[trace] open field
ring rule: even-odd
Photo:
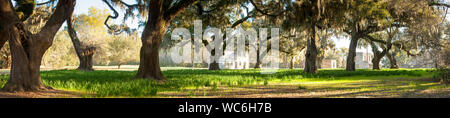
[[[74,70],[53,70],[40,72],[45,85],[51,86],[57,90],[47,92],[13,93],[1,92],[0,96],[7,97],[116,97],[205,97],[209,98],[222,97],[249,97],[254,98],[267,97],[271,98],[278,97],[294,98],[301,97],[334,97],[368,98],[389,97],[418,97],[423,98],[450,97],[450,88],[446,85],[441,84],[432,80],[435,71],[428,69],[405,69],[393,70],[387,69],[378,71],[374,70],[358,70],[355,72],[349,72],[342,70],[320,70],[318,75],[309,75],[303,74],[301,69],[288,70],[284,68],[275,74],[269,75],[260,74],[258,70],[253,69],[249,70],[231,70],[211,71],[199,69],[166,69],[162,72],[168,79],[168,81],[161,83],[155,81],[139,79],[132,79],[137,71],[98,70],[91,72],[85,72]],[[4,85],[10,75],[5,74],[0,76],[0,86]]]

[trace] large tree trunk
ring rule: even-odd
[[[136,78],[139,78],[152,79],[164,81],[166,79],[162,74],[160,67],[159,60],[159,48],[162,38],[162,37],[166,30],[164,26],[162,26],[164,21],[160,20],[155,23],[149,22],[151,23],[146,26],[151,28],[145,28],[148,30],[144,30],[142,38],[142,45],[140,53],[140,63]],[[149,26],[152,25],[154,26]]]
[[[71,18],[67,18],[68,32],[76,52],[77,56],[79,59],[79,65],[77,69],[79,70],[86,71],[93,71],[93,56],[96,50],[96,47],[89,45],[86,44],[81,42],[78,37],[76,31],[73,26],[72,23],[72,18],[70,17]]]
[[[317,50],[316,41],[318,38],[317,33],[315,27],[316,26],[312,26],[311,36],[309,40],[307,42],[307,51],[305,55],[306,58],[304,72],[306,73],[313,74],[317,73]]]
[[[11,34],[9,38],[10,49],[12,54],[12,66],[10,74],[10,78],[3,88],[3,90],[10,91],[31,91],[44,90],[48,89],[46,88],[41,81],[40,72],[40,65],[43,53],[42,48],[46,48],[42,45],[34,44],[33,45],[34,39],[25,33],[26,31],[22,23],[18,22],[15,26],[11,27],[8,33]]]
[[[142,35],[142,46],[140,52],[140,63],[138,71],[135,77],[138,78],[150,79],[154,79],[160,81],[165,81],[166,79],[162,74],[159,62],[159,47],[163,37],[166,31],[167,26],[169,23],[163,17],[164,13],[163,8],[163,0],[154,0],[150,2],[149,9],[149,15],[148,20]]]
[[[6,31],[2,31],[6,29],[2,28],[1,23],[0,26],[0,49],[2,49],[8,39],[6,37],[7,33],[6,35]]]
[[[186,0],[178,2],[169,8],[170,4],[164,4],[164,0],[151,0],[149,3],[148,19],[141,38],[142,42],[142,45],[140,53],[140,63],[138,71],[135,78],[154,79],[160,81],[164,81],[167,79],[163,75],[159,63],[159,47],[162,40],[163,36],[166,32],[167,27],[170,25],[170,21],[178,14],[179,14],[185,10],[185,8],[189,6],[199,0]]]
[[[356,70],[355,65],[356,50],[359,38],[360,37],[356,35],[352,35],[350,44],[349,49],[348,55],[347,57],[346,70],[349,71],[354,71]]]
[[[55,11],[40,32],[36,34],[32,34],[26,30],[22,22],[18,18],[12,6],[11,1],[7,0],[0,0],[0,21],[1,29],[8,34],[5,38],[9,40],[9,43],[12,56],[12,66],[10,74],[10,78],[3,88],[3,90],[10,91],[31,91],[46,90],[51,87],[45,87],[41,81],[40,72],[40,68],[42,57],[46,50],[52,45],[53,39],[56,33],[61,26],[64,22],[67,15],[72,14],[75,4],[75,0],[59,0],[58,4]]]

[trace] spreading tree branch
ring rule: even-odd
[[[164,16],[166,17],[163,17],[167,20],[173,19],[176,15],[184,11],[184,9],[188,7],[189,5],[193,4],[198,1],[200,0],[183,0],[181,1],[180,1],[176,3],[166,11],[164,12]]]
[[[38,3],[36,4],[37,6],[44,5],[51,3],[55,3],[53,2],[57,0],[49,0],[47,1],[42,3]]]
[[[115,19],[117,19],[119,16],[118,11],[117,13],[117,9],[116,11],[115,8],[110,4],[112,3],[110,3],[106,0],[102,0],[103,2],[107,4],[110,9],[112,10],[114,15],[109,15],[106,19],[104,23],[104,24],[107,28],[111,30],[116,31],[116,29],[112,28],[109,24],[108,26],[108,22],[110,18]]]

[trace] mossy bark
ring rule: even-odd
[[[52,87],[47,87],[42,83],[40,73],[40,68],[42,57],[47,49],[51,46],[55,35],[64,22],[66,17],[73,12],[75,4],[75,0],[59,0],[56,10],[52,15],[40,32],[36,34],[32,34],[26,30],[23,23],[18,17],[16,13],[13,9],[11,1],[7,0],[0,0],[0,23],[2,26],[2,31],[6,31],[5,33],[7,34],[5,38],[9,41],[10,49],[12,56],[12,65],[10,74],[10,78],[3,88],[3,90],[10,91],[33,91],[46,90]]]

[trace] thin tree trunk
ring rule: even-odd
[[[78,68],[77,68],[78,70],[87,71],[93,71],[93,56],[96,50],[96,47],[89,45],[86,44],[81,42],[78,37],[76,31],[73,26],[72,23],[72,18],[70,17],[71,18],[67,18],[68,32],[74,47],[80,63]]]
[[[261,60],[260,57],[261,59],[260,54],[259,50],[260,52],[259,42],[257,47],[256,54],[256,62],[254,68],[255,69],[257,69],[261,68]]]
[[[47,49],[52,45],[53,39],[58,30],[64,22],[67,16],[72,14],[75,4],[75,0],[59,0],[54,14],[50,18],[40,32],[36,34],[32,34],[25,29],[24,24],[20,21],[15,13],[15,10],[13,9],[11,1],[7,0],[0,0],[0,21],[1,29],[8,34],[5,38],[9,40],[9,43],[12,56],[12,66],[10,74],[10,78],[3,88],[3,90],[10,91],[31,91],[46,90],[52,87],[47,87],[42,83],[40,73],[40,68],[42,57]]]
[[[306,58],[304,72],[306,73],[313,74],[317,73],[317,62],[316,64],[317,58],[317,50],[316,41],[318,38],[317,33],[315,27],[316,26],[312,26],[311,36],[307,43],[307,51],[305,55]]]
[[[346,70],[349,71],[354,71],[356,70],[355,65],[356,50],[358,41],[359,40],[359,36],[355,35],[352,35],[350,44],[349,49],[348,55],[347,57]]]
[[[216,62],[215,58],[216,57],[212,55],[215,55],[215,49],[212,49],[210,53],[211,56],[210,59],[212,62],[210,62],[208,69],[211,70],[220,70],[220,66],[219,63]]]
[[[291,56],[290,59],[290,67],[288,68],[293,69],[294,69],[294,56]]]
[[[122,68],[121,67],[122,64],[123,66],[123,63],[119,63],[118,65],[118,69]]]

